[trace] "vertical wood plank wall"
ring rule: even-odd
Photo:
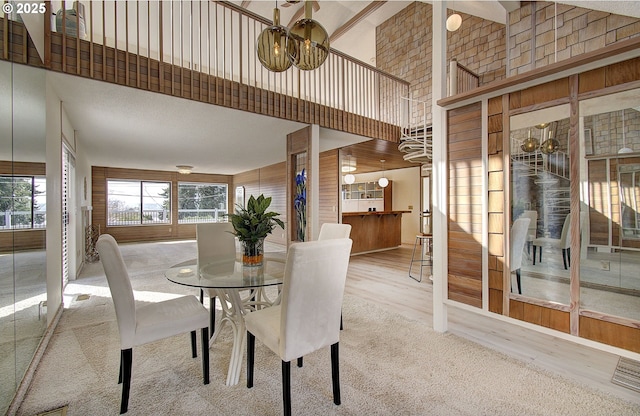
[[[339,223],[340,191],[340,182],[339,151],[336,149],[320,153],[319,162],[319,210],[318,214],[319,218],[319,226],[321,227],[323,223]]]
[[[609,220],[610,216],[609,207],[609,188],[602,185],[607,183],[607,161],[603,159],[600,160],[590,160],[588,163],[588,171],[590,206],[589,219],[590,230],[589,243],[596,245],[609,245]]]
[[[287,221],[286,198],[286,163],[282,162],[276,164],[238,174],[233,176],[233,182],[234,188],[242,185],[245,189],[245,202],[251,196],[258,197],[261,193],[266,197],[271,197],[272,201],[269,210],[280,213],[279,217],[286,225]],[[267,241],[279,244],[286,244],[286,231],[277,226],[273,231],[271,235],[267,237]],[[235,211],[235,191],[233,191],[234,205]]]
[[[448,112],[447,128],[449,133],[448,153],[449,169],[449,194],[448,251],[448,297],[453,300],[477,307],[482,307],[482,199],[483,170],[482,153],[482,124],[480,103],[476,103]]]

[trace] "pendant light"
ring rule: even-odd
[[[193,168],[193,166],[187,165],[176,165],[176,167],[178,171],[178,173],[183,174],[190,174]]]
[[[288,29],[284,26],[280,25],[280,12],[276,5],[273,12],[273,25],[264,29],[257,38],[257,56],[262,65],[269,70],[275,72],[282,72],[288,69],[292,65],[287,50],[289,46],[288,39]]]
[[[532,137],[530,128],[528,131],[528,138],[524,140],[522,144],[521,145],[521,149],[526,153],[531,153],[537,150],[538,146],[538,140]]]
[[[623,146],[622,148],[618,150],[618,154],[624,154],[633,153],[633,149],[630,148],[626,146],[625,124],[625,111],[623,108],[622,113],[622,134]]]
[[[288,46],[287,51],[292,64],[301,70],[313,70],[321,66],[326,59],[329,53],[329,37],[325,29],[316,21],[312,19],[312,1],[305,0],[305,17],[297,21],[289,30]]]
[[[378,185],[383,188],[384,188],[389,185],[389,181],[388,178],[386,178],[384,170],[384,167],[385,159],[382,159],[380,160],[381,164],[383,173],[383,175],[378,181]]]
[[[548,139],[543,142],[540,146],[540,151],[545,154],[549,155],[554,153],[558,151],[559,149],[559,143],[552,135],[552,131],[549,131],[549,135]]]
[[[344,177],[344,183],[349,184],[353,184],[355,181],[355,177],[351,172],[355,171],[355,167],[351,167],[351,156],[349,153],[348,158],[348,165],[346,169],[347,173]],[[343,170],[345,169],[343,166]]]

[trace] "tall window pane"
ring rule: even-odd
[[[108,189],[107,202],[107,224],[113,226],[166,223],[170,223],[171,218],[170,211],[170,192],[171,184],[167,182],[155,182],[120,180],[108,180],[107,185]]]
[[[46,179],[38,177],[22,177],[2,176],[0,179],[0,229],[18,229],[41,228],[46,227]]]
[[[178,184],[178,223],[191,223],[214,222],[225,220],[224,214],[227,214],[227,184],[184,183],[182,182]]]

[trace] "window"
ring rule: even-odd
[[[170,199],[171,182],[158,182],[127,180],[107,180],[107,225],[113,226],[157,224],[169,224],[171,220]]]
[[[178,185],[178,223],[192,223],[217,222],[224,219],[223,215],[227,213],[228,201],[226,184],[192,183],[179,182]]]
[[[0,176],[0,229],[42,229],[46,228],[46,177],[24,176]]]

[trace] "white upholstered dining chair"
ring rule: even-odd
[[[236,258],[236,251],[235,236],[231,233],[235,230],[230,222],[219,222],[217,223],[200,223],[196,225],[197,258],[198,270],[202,266],[216,262],[229,264],[232,268]],[[217,294],[215,290],[206,288],[201,290],[201,303],[205,294],[210,298],[210,335],[213,336],[215,328],[215,314],[216,298]]]
[[[533,240],[533,265],[536,265],[536,257],[537,249],[540,248],[539,261],[541,264],[542,260],[542,251],[544,246],[548,246],[557,249],[561,249],[563,261],[564,269],[568,269],[568,265],[570,268],[570,248],[571,240],[570,242],[571,226],[571,212],[565,218],[561,233],[560,238],[541,237]]]
[[[321,227],[319,235],[317,240],[324,240],[342,238],[350,238],[351,226],[350,224],[328,223],[323,223]]]
[[[352,243],[351,239],[332,239],[327,240],[295,243],[290,246],[287,255],[281,301],[279,305],[266,308],[248,313],[245,317],[247,333],[247,388],[253,388],[255,338],[259,339],[282,359],[283,406],[285,415],[291,415],[290,361],[330,345],[334,404],[339,405],[341,401],[340,397],[338,348],[340,333],[339,322]]]
[[[511,227],[510,244],[510,271],[516,273],[516,278],[518,293],[522,294],[521,281],[521,267],[523,256],[524,246],[527,240],[530,226],[530,218],[520,218],[515,220]]]
[[[110,234],[104,234],[99,237],[96,245],[108,282],[114,304],[120,337],[121,357],[119,383],[123,383],[120,413],[126,413],[128,408],[133,352],[133,347],[138,346],[176,335],[191,332],[192,357],[196,358],[196,330],[201,328],[202,336],[202,355],[203,377],[204,384],[209,384],[208,312],[194,296],[186,296],[141,306],[136,305],[130,280],[127,269],[116,241]]]

